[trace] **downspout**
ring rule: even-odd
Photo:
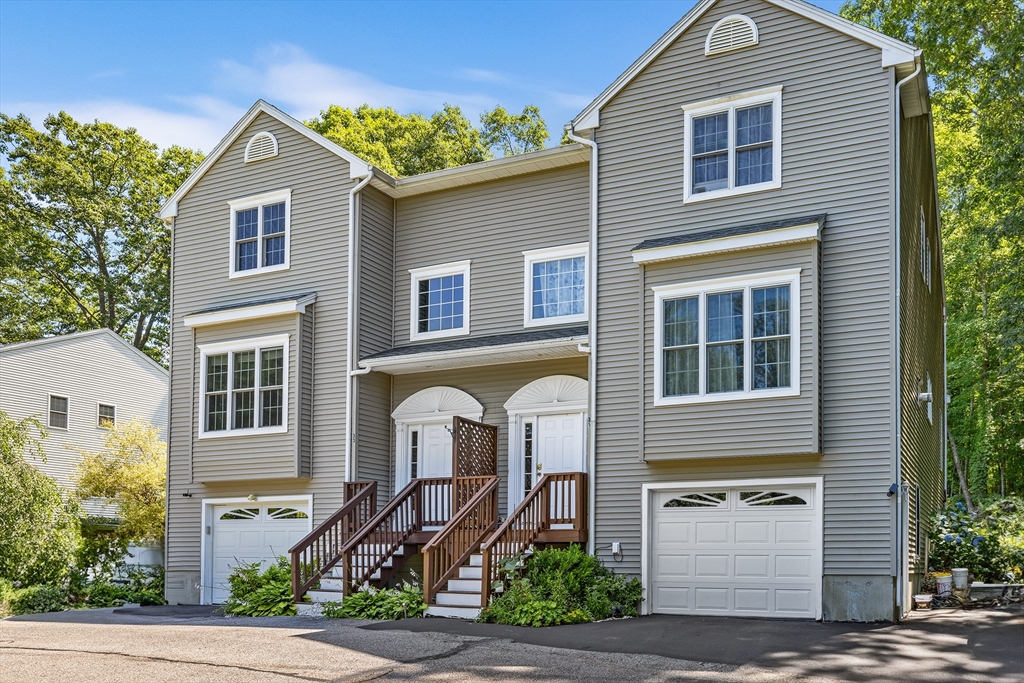
[[[917,60],[915,71],[895,84],[893,121],[895,146],[894,155],[895,168],[894,189],[895,204],[894,229],[894,296],[895,302],[894,349],[895,361],[894,368],[895,382],[894,402],[895,414],[894,457],[896,468],[896,483],[900,485],[899,496],[895,497],[896,502],[897,552],[897,575],[896,600],[899,613],[897,620],[902,619],[904,604],[904,569],[909,573],[909,568],[905,567],[908,551],[906,547],[908,530],[903,528],[903,497],[908,494],[904,489],[902,478],[901,442],[901,402],[902,392],[900,315],[901,271],[901,252],[900,248],[901,226],[901,138],[900,134],[901,112],[901,88],[920,74],[922,66]]]
[[[590,171],[590,236],[588,248],[588,334],[589,338],[588,359],[589,426],[588,433],[588,488],[588,549],[591,554],[596,556],[595,540],[596,480],[596,434],[597,334],[597,289],[598,255],[597,251],[598,227],[598,146],[595,141],[578,136],[570,124],[566,132],[569,139],[591,148]]]
[[[354,370],[357,359],[357,350],[355,346],[357,320],[355,306],[358,284],[356,256],[357,233],[355,201],[357,194],[373,179],[373,169],[371,166],[367,175],[351,188],[349,193],[348,204],[349,221],[348,242],[348,273],[346,335],[346,368],[345,379],[346,383],[345,446],[345,482],[353,481],[355,470],[352,460],[355,435],[352,428],[354,412],[353,390],[354,384],[353,376],[360,373]]]

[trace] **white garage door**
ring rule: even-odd
[[[265,503],[248,503],[213,507],[212,570],[212,603],[222,603],[229,597],[228,577],[232,569],[242,562],[248,563],[261,562],[264,568],[275,562],[278,556],[287,555],[289,549],[311,530],[308,503],[290,502]]]
[[[650,490],[649,593],[652,612],[676,614],[715,614],[745,616],[820,618],[822,557],[821,512],[816,483],[787,485],[773,482],[741,486],[699,485]]]

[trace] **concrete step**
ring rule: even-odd
[[[299,616],[303,616],[318,617],[322,616],[322,603],[310,603],[303,602],[295,604],[298,617]]]
[[[320,581],[320,589],[327,590],[343,590],[343,578],[331,575],[333,576],[324,576]]]
[[[479,606],[475,607],[446,606],[444,605],[432,605],[428,607],[426,614],[433,617],[455,618],[460,619],[471,620],[475,619],[479,615],[481,610]]]
[[[469,566],[476,567],[481,567],[483,558],[482,554],[474,554],[469,556]]]
[[[306,591],[312,603],[335,602],[340,602],[343,598],[343,592],[340,588],[336,590],[324,589]]]
[[[435,599],[437,605],[446,606],[474,606],[479,608],[481,600],[481,595],[479,591],[475,592],[465,592],[441,591],[436,594]]]
[[[482,567],[476,566],[467,566],[463,565],[459,570],[459,579],[482,579]]]
[[[447,583],[447,590],[457,592],[471,592],[480,593],[482,585],[482,580],[478,579],[456,579],[452,578]]]

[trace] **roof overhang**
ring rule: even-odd
[[[710,231],[685,236],[679,241],[673,244],[670,240],[655,240],[639,245],[632,252],[633,262],[639,264],[646,264],[737,251],[754,248],[775,246],[820,240],[824,216],[820,216],[804,221],[783,223],[775,227],[770,224],[764,224],[772,227],[751,226],[747,229],[741,229],[734,234],[721,235],[721,231]]]
[[[845,19],[837,15],[800,0],[765,0],[770,3],[880,49],[882,68],[895,67],[897,77],[903,77],[913,72],[920,60],[921,50],[915,47]],[[575,132],[587,131],[600,126],[600,110],[657,58],[719,0],[701,0],[678,22],[653,45],[579,114],[570,123]]]
[[[316,294],[309,294],[298,297],[269,302],[257,302],[229,307],[222,307],[202,311],[184,316],[183,321],[185,326],[190,328],[252,320],[274,316],[290,314],[304,313],[307,306],[316,300]]]

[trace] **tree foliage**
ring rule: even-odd
[[[990,492],[1005,494],[1024,492],[1024,114],[1024,5],[1018,0],[854,0],[843,7],[842,15],[922,48],[931,79],[939,192],[943,229],[944,268],[948,321],[949,424],[964,463],[970,492],[979,497]],[[951,462],[950,481],[958,481]]]
[[[122,129],[106,122],[80,123],[63,111],[45,118],[42,131],[34,128],[27,117],[0,114],[0,156],[9,170],[0,172],[0,299],[5,314],[0,320],[0,342],[11,342],[102,327],[110,328],[153,357],[161,361],[167,343],[169,306],[169,230],[156,218],[160,204],[202,161],[201,153],[175,146],[161,152],[132,128]]]
[[[355,109],[331,105],[316,117],[306,122],[309,127],[391,175],[405,177],[492,159],[495,151],[509,155],[542,149],[548,138],[546,126],[536,106],[527,106],[521,115],[512,115],[500,106],[481,115],[482,128],[475,128],[458,106],[445,104],[441,110],[428,117],[418,113],[402,114],[389,107],[375,108],[365,104]]]
[[[64,493],[56,483],[30,463],[28,459],[43,460],[43,453],[40,440],[46,438],[46,431],[38,421],[32,418],[16,420],[0,410],[0,522],[0,579],[19,582],[24,585],[59,582],[73,565],[73,554],[79,539],[79,507],[76,500]]]
[[[105,437],[105,450],[98,452],[80,451],[83,457],[77,468],[76,483],[79,496],[83,499],[97,497],[117,506],[122,521],[115,531],[122,539],[140,544],[163,541],[166,494],[166,445],[159,437],[159,430],[144,420],[137,418],[132,421],[115,425]]]

